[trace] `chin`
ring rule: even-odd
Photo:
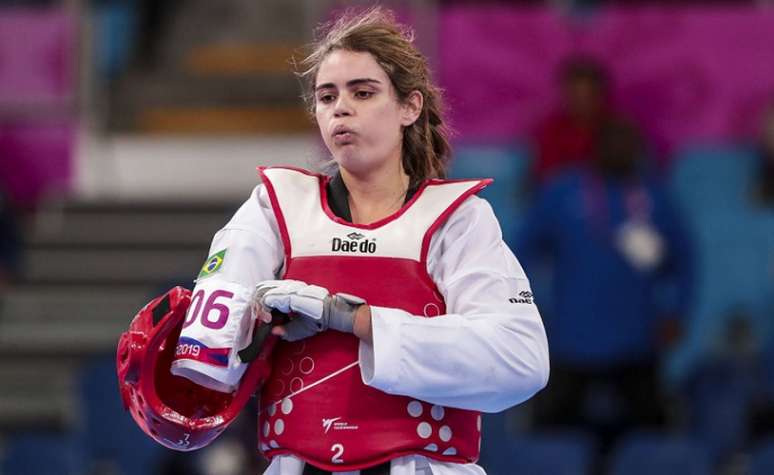
[[[334,155],[334,161],[341,167],[347,170],[348,172],[357,174],[365,171],[369,168],[367,160],[350,147],[346,147],[349,149],[339,150],[338,155]]]
[[[354,175],[360,175],[368,171],[369,168],[365,166],[361,163],[350,161],[342,161],[336,160],[340,168],[346,170],[349,174]]]

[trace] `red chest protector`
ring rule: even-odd
[[[447,462],[468,463],[478,460],[480,444],[480,416],[478,412],[438,406],[408,397],[392,395],[370,387],[362,382],[358,359],[359,341],[354,335],[328,331],[295,343],[279,342],[273,353],[273,371],[262,389],[259,422],[260,449],[268,457],[283,454],[292,454],[321,468],[333,471],[360,470],[407,454],[419,454]],[[491,180],[427,181],[399,212],[376,223],[365,225],[354,225],[333,215],[327,205],[326,188],[327,178],[299,170],[280,168],[261,169],[283,240],[286,262],[284,278],[300,280],[328,288],[332,293],[344,292],[363,297],[370,305],[402,309],[420,318],[441,315],[446,312],[444,301],[426,270],[428,248],[432,235],[466,198],[484,188]]]

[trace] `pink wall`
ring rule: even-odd
[[[709,8],[664,8],[648,7],[606,10],[582,17],[565,17],[552,10],[539,8],[527,10],[501,6],[480,7],[456,6],[443,10],[440,22],[440,79],[451,106],[454,125],[462,139],[479,140],[489,139],[504,140],[526,136],[535,122],[549,111],[555,99],[554,69],[566,55],[577,52],[594,55],[609,66],[616,86],[616,101],[627,114],[640,120],[648,132],[663,146],[672,147],[686,142],[732,140],[748,135],[756,128],[762,103],[774,99],[774,9],[713,7]]]
[[[0,107],[6,107],[12,104],[38,103],[59,104],[69,99],[75,90],[75,35],[73,19],[68,15],[59,11],[11,10],[0,10]]]
[[[14,200],[23,205],[34,205],[47,191],[66,189],[69,184],[76,126],[75,96],[77,88],[76,72],[77,66],[75,21],[69,14],[56,10],[0,9],[0,187]]]

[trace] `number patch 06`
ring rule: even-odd
[[[203,326],[214,330],[218,330],[224,327],[228,321],[229,313],[229,308],[224,302],[233,298],[234,293],[224,290],[214,290],[207,297],[204,289],[199,289],[192,297],[190,306],[183,327],[184,329],[192,324],[197,320],[200,320]]]

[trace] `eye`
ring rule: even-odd
[[[371,91],[363,90],[359,90],[354,93],[356,98],[361,99],[367,99],[371,97],[374,93]]]
[[[321,103],[326,104],[333,102],[335,100],[335,96],[332,94],[328,93],[324,93],[319,95],[318,94],[317,101]]]

